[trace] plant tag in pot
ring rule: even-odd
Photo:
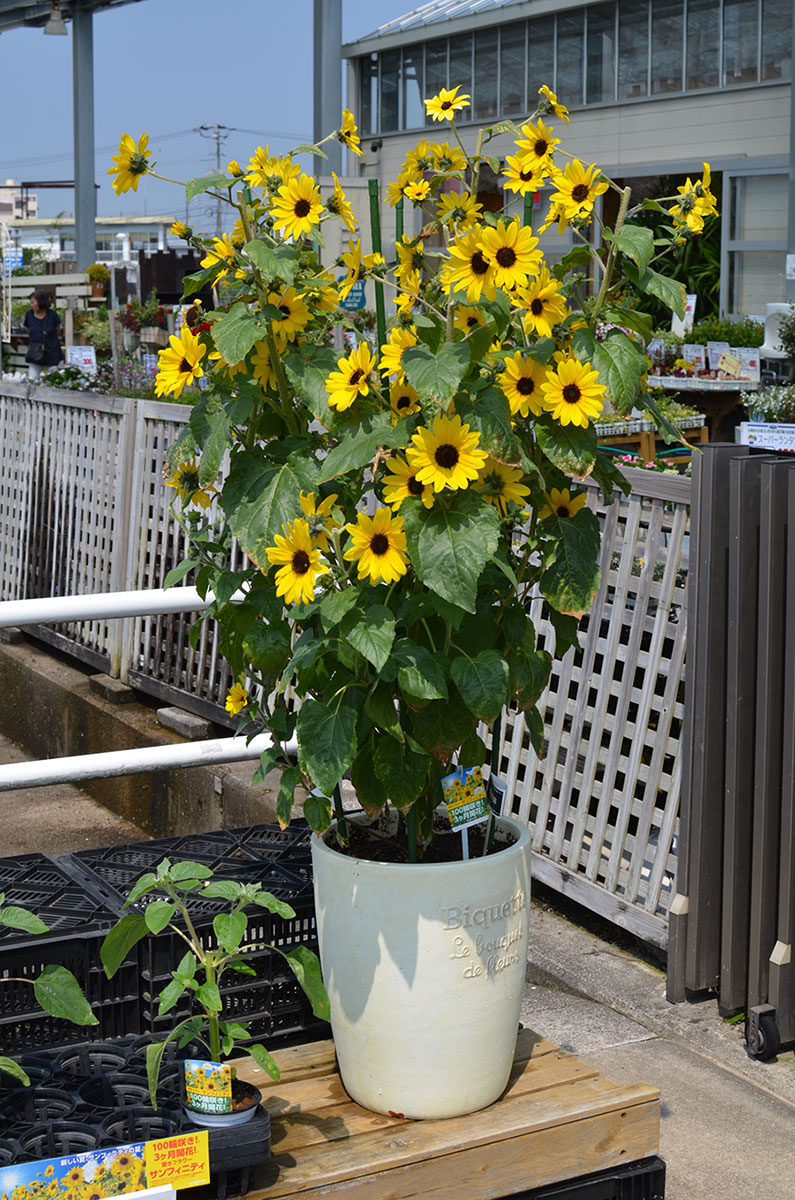
[[[230,1065],[206,1061],[185,1059],[184,1071],[187,1105],[195,1111],[208,1114],[218,1114],[232,1112],[232,1074]]]
[[[490,812],[481,768],[477,767],[459,768],[442,780],[443,793],[452,827],[458,829],[486,820]]]
[[[496,817],[501,814],[504,801],[507,794],[508,788],[507,782],[493,773],[490,775],[486,785],[486,793],[488,802],[492,812]]]

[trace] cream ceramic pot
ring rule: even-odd
[[[410,865],[378,863],[342,855],[314,835],[312,849],[320,957],[330,1002],[332,1031],[342,1080],[351,1097],[370,1110],[416,1118],[451,1117],[478,1110],[497,1100],[507,1084],[515,1049],[527,960],[530,889],[530,833],[524,825],[511,818],[499,818],[497,838],[507,847],[490,857],[461,862]]]

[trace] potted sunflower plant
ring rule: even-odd
[[[715,210],[707,175],[667,202],[652,202],[662,225],[656,233],[634,222],[629,192],[578,159],[562,160],[552,121],[568,122],[568,111],[543,87],[537,109],[521,126],[503,120],[466,147],[455,122],[470,100],[455,87],[425,101],[445,140],[420,140],[385,196],[400,214],[414,211],[416,232],[398,234],[394,262],[381,255],[379,220],[362,232],[336,175],[322,188],[292,157],[257,148],[248,163],[187,183],[189,196],[205,190],[229,205],[230,232],[209,241],[183,224],[173,230],[204,255],[202,270],[185,279],[186,297],[214,284],[221,302],[161,352],[156,390],[174,397],[200,379],[206,384],[183,435],[171,449],[171,478],[194,549],[167,582],[195,575],[197,588],[214,596],[204,619],[216,620],[236,682],[226,706],[242,714],[241,733],[270,729],[275,747],[263,756],[261,771],[282,765],[278,818],[287,825],[298,796],[311,827],[320,953],[340,1071],[350,1095],[372,1109],[418,1117],[450,1116],[482,1107],[499,1097],[511,1069],[525,974],[530,876],[528,829],[504,815],[478,839],[453,833],[441,802],[448,779],[487,762],[485,736],[509,704],[522,712],[527,734],[541,753],[544,733],[536,706],[552,667],[528,612],[531,593],[542,595],[562,653],[571,644],[597,590],[600,528],[582,485],[590,479],[608,495],[626,482],[598,446],[594,426],[607,393],[618,413],[656,406],[644,390],[650,318],[620,303],[627,281],[683,312],[684,289],[654,269],[665,244],[694,236],[699,213]],[[490,141],[514,140],[505,159],[503,212],[483,211],[477,183]],[[376,343],[356,336],[341,303],[360,279],[374,282],[378,315]],[[570,230],[576,246],[551,268],[530,225],[532,194],[541,188],[550,197],[540,229]],[[147,145],[125,136],[112,172],[120,192],[154,171]],[[618,192],[618,221],[591,239],[595,200],[610,187]],[[323,261],[323,227],[337,219],[351,232],[338,261]],[[347,111],[333,136],[360,154],[354,118]],[[364,817],[352,817],[342,806],[340,781],[348,774]],[[249,559],[245,570],[228,570],[233,539]],[[351,332],[352,346],[333,348],[339,330]],[[279,748],[295,735],[297,762]]]

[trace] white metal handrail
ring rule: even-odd
[[[0,602],[0,628],[83,620],[97,620],[198,611],[205,611],[214,601],[214,595],[210,591],[203,599],[195,587],[186,587],[115,592],[68,596],[23,599]],[[232,596],[232,601],[242,599],[242,591]]]

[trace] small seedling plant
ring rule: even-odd
[[[58,1019],[64,1019],[81,1026],[98,1025],[98,1019],[94,1016],[75,976],[66,968],[57,964],[47,964],[37,978],[2,976],[2,983],[21,983],[31,985],[37,1001],[42,1009]],[[5,893],[0,893],[0,926],[36,935],[48,932],[48,926],[37,915],[22,907],[5,903]],[[25,1086],[31,1084],[28,1075],[15,1060],[0,1054],[0,1072],[10,1075]]]
[[[322,1020],[329,1020],[328,1001],[317,956],[304,945],[285,951],[264,941],[248,940],[249,919],[246,908],[260,907],[287,921],[296,917],[292,907],[263,889],[260,884],[215,879],[210,868],[191,861],[172,863],[167,858],[137,881],[124,904],[126,908],[149,896],[143,912],[133,911],[122,917],[108,933],[101,948],[101,958],[107,977],[112,978],[135,944],[147,936],[170,930],[183,942],[187,950],[171,971],[171,979],[159,994],[158,1016],[170,1013],[187,992],[197,1013],[177,1023],[163,1040],[152,1042],[145,1053],[151,1103],[156,1109],[156,1092],[162,1058],[168,1044],[176,1039],[180,1048],[198,1040],[214,1062],[227,1060],[237,1048],[245,1051],[276,1081],[281,1077],[278,1066],[263,1044],[253,1042],[246,1023],[224,1021],[220,984],[227,973],[256,976],[246,956],[252,949],[266,948],[283,956],[309,1000],[314,1014]],[[224,900],[229,908],[213,917],[211,938],[208,930],[197,931],[187,906],[190,895]]]

